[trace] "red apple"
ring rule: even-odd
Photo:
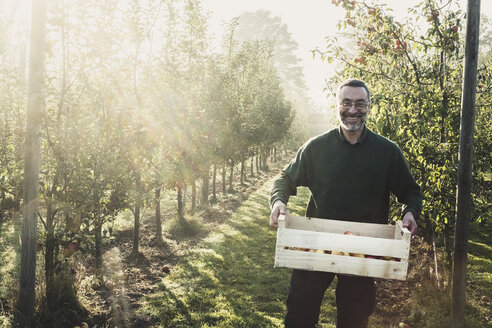
[[[64,255],[65,257],[69,257],[75,252],[79,249],[79,245],[75,242],[71,241],[73,242],[69,242],[67,246],[64,251]]]
[[[451,28],[451,29],[455,34],[458,30],[458,27],[455,25],[454,24]]]
[[[365,258],[365,255],[364,254],[354,253],[349,254],[353,257],[356,257]]]
[[[13,134],[16,135],[20,135],[22,133],[22,129],[19,127],[15,127],[13,130]]]

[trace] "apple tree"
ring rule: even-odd
[[[449,1],[444,4],[434,0],[422,2],[409,10],[410,16],[401,22],[393,16],[390,9],[376,1],[368,2],[333,0],[334,4],[345,9],[347,16],[338,24],[345,41],[336,36],[328,38],[326,50],[318,52],[323,60],[338,62],[338,73],[330,82],[333,91],[339,81],[349,77],[360,78],[366,82],[372,92],[372,111],[368,123],[370,127],[400,145],[421,188],[424,196],[423,211],[419,224],[429,238],[436,232],[443,242],[450,259],[454,232],[456,177],[461,102],[462,66],[464,53],[463,30],[465,15],[457,1]],[[483,64],[480,71],[483,82],[477,94],[484,94],[490,80],[490,70]],[[479,176],[487,173],[487,167],[482,165],[473,174]],[[476,153],[484,152],[484,144],[479,142],[476,146]],[[392,217],[397,218],[398,212],[393,210]]]

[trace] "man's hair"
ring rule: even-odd
[[[337,100],[338,99],[340,94],[341,89],[346,86],[355,87],[362,87],[366,90],[368,98],[368,102],[370,103],[371,99],[371,95],[369,90],[367,86],[362,80],[354,79],[349,79],[347,80],[346,80],[339,85],[336,95]]]

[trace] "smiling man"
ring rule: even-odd
[[[421,212],[422,200],[420,188],[412,176],[403,154],[397,145],[367,128],[365,122],[370,110],[370,91],[363,81],[352,79],[342,83],[337,91],[336,106],[340,122],[339,127],[310,140],[300,148],[295,159],[284,169],[280,177],[275,181],[271,192],[270,203],[271,208],[270,227],[277,228],[279,215],[287,211],[286,205],[290,196],[295,195],[297,186],[305,186],[310,189],[311,195],[305,216],[358,222],[381,223],[388,223],[390,191],[403,204],[402,223],[414,234],[417,230],[416,220]],[[318,321],[320,307],[324,293],[336,275],[328,272],[293,270],[287,304],[287,312],[285,318],[285,327],[315,327]],[[368,319],[373,311],[375,302],[375,290],[373,278],[342,275],[338,274],[337,279],[336,295],[337,313],[337,328],[359,328],[367,327]]]

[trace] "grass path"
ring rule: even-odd
[[[156,293],[148,297],[148,303],[141,309],[159,320],[159,327],[278,327],[282,325],[286,297],[290,276],[290,269],[273,269],[275,239],[277,234],[268,227],[269,209],[267,203],[271,180],[248,198],[228,220],[220,226],[220,230],[213,232],[192,249],[182,259],[162,281],[158,286]]]
[[[144,315],[154,317],[155,327],[282,327],[291,269],[273,268],[276,233],[268,228],[269,209],[267,203],[270,188],[273,180],[269,180],[255,192],[223,223],[213,232],[187,251],[172,269],[170,274],[164,277],[139,311]],[[409,268],[412,278],[405,282],[379,281],[378,306],[370,321],[370,328],[388,328],[399,327],[400,322],[410,323],[407,327],[426,327],[431,328],[447,327],[449,320],[449,289],[438,290],[427,272],[431,265],[419,267],[418,263],[425,261],[432,264],[431,253],[421,251],[429,245],[415,245],[412,250],[414,259]],[[477,231],[472,225],[470,246],[467,318],[465,327],[489,327],[490,319],[491,267],[490,224]],[[325,295],[321,310],[319,327],[335,328],[335,306],[334,293],[329,290]],[[289,211],[302,216],[309,193],[306,189],[299,188],[298,195],[289,201]],[[408,296],[397,295],[404,290],[410,291]]]

